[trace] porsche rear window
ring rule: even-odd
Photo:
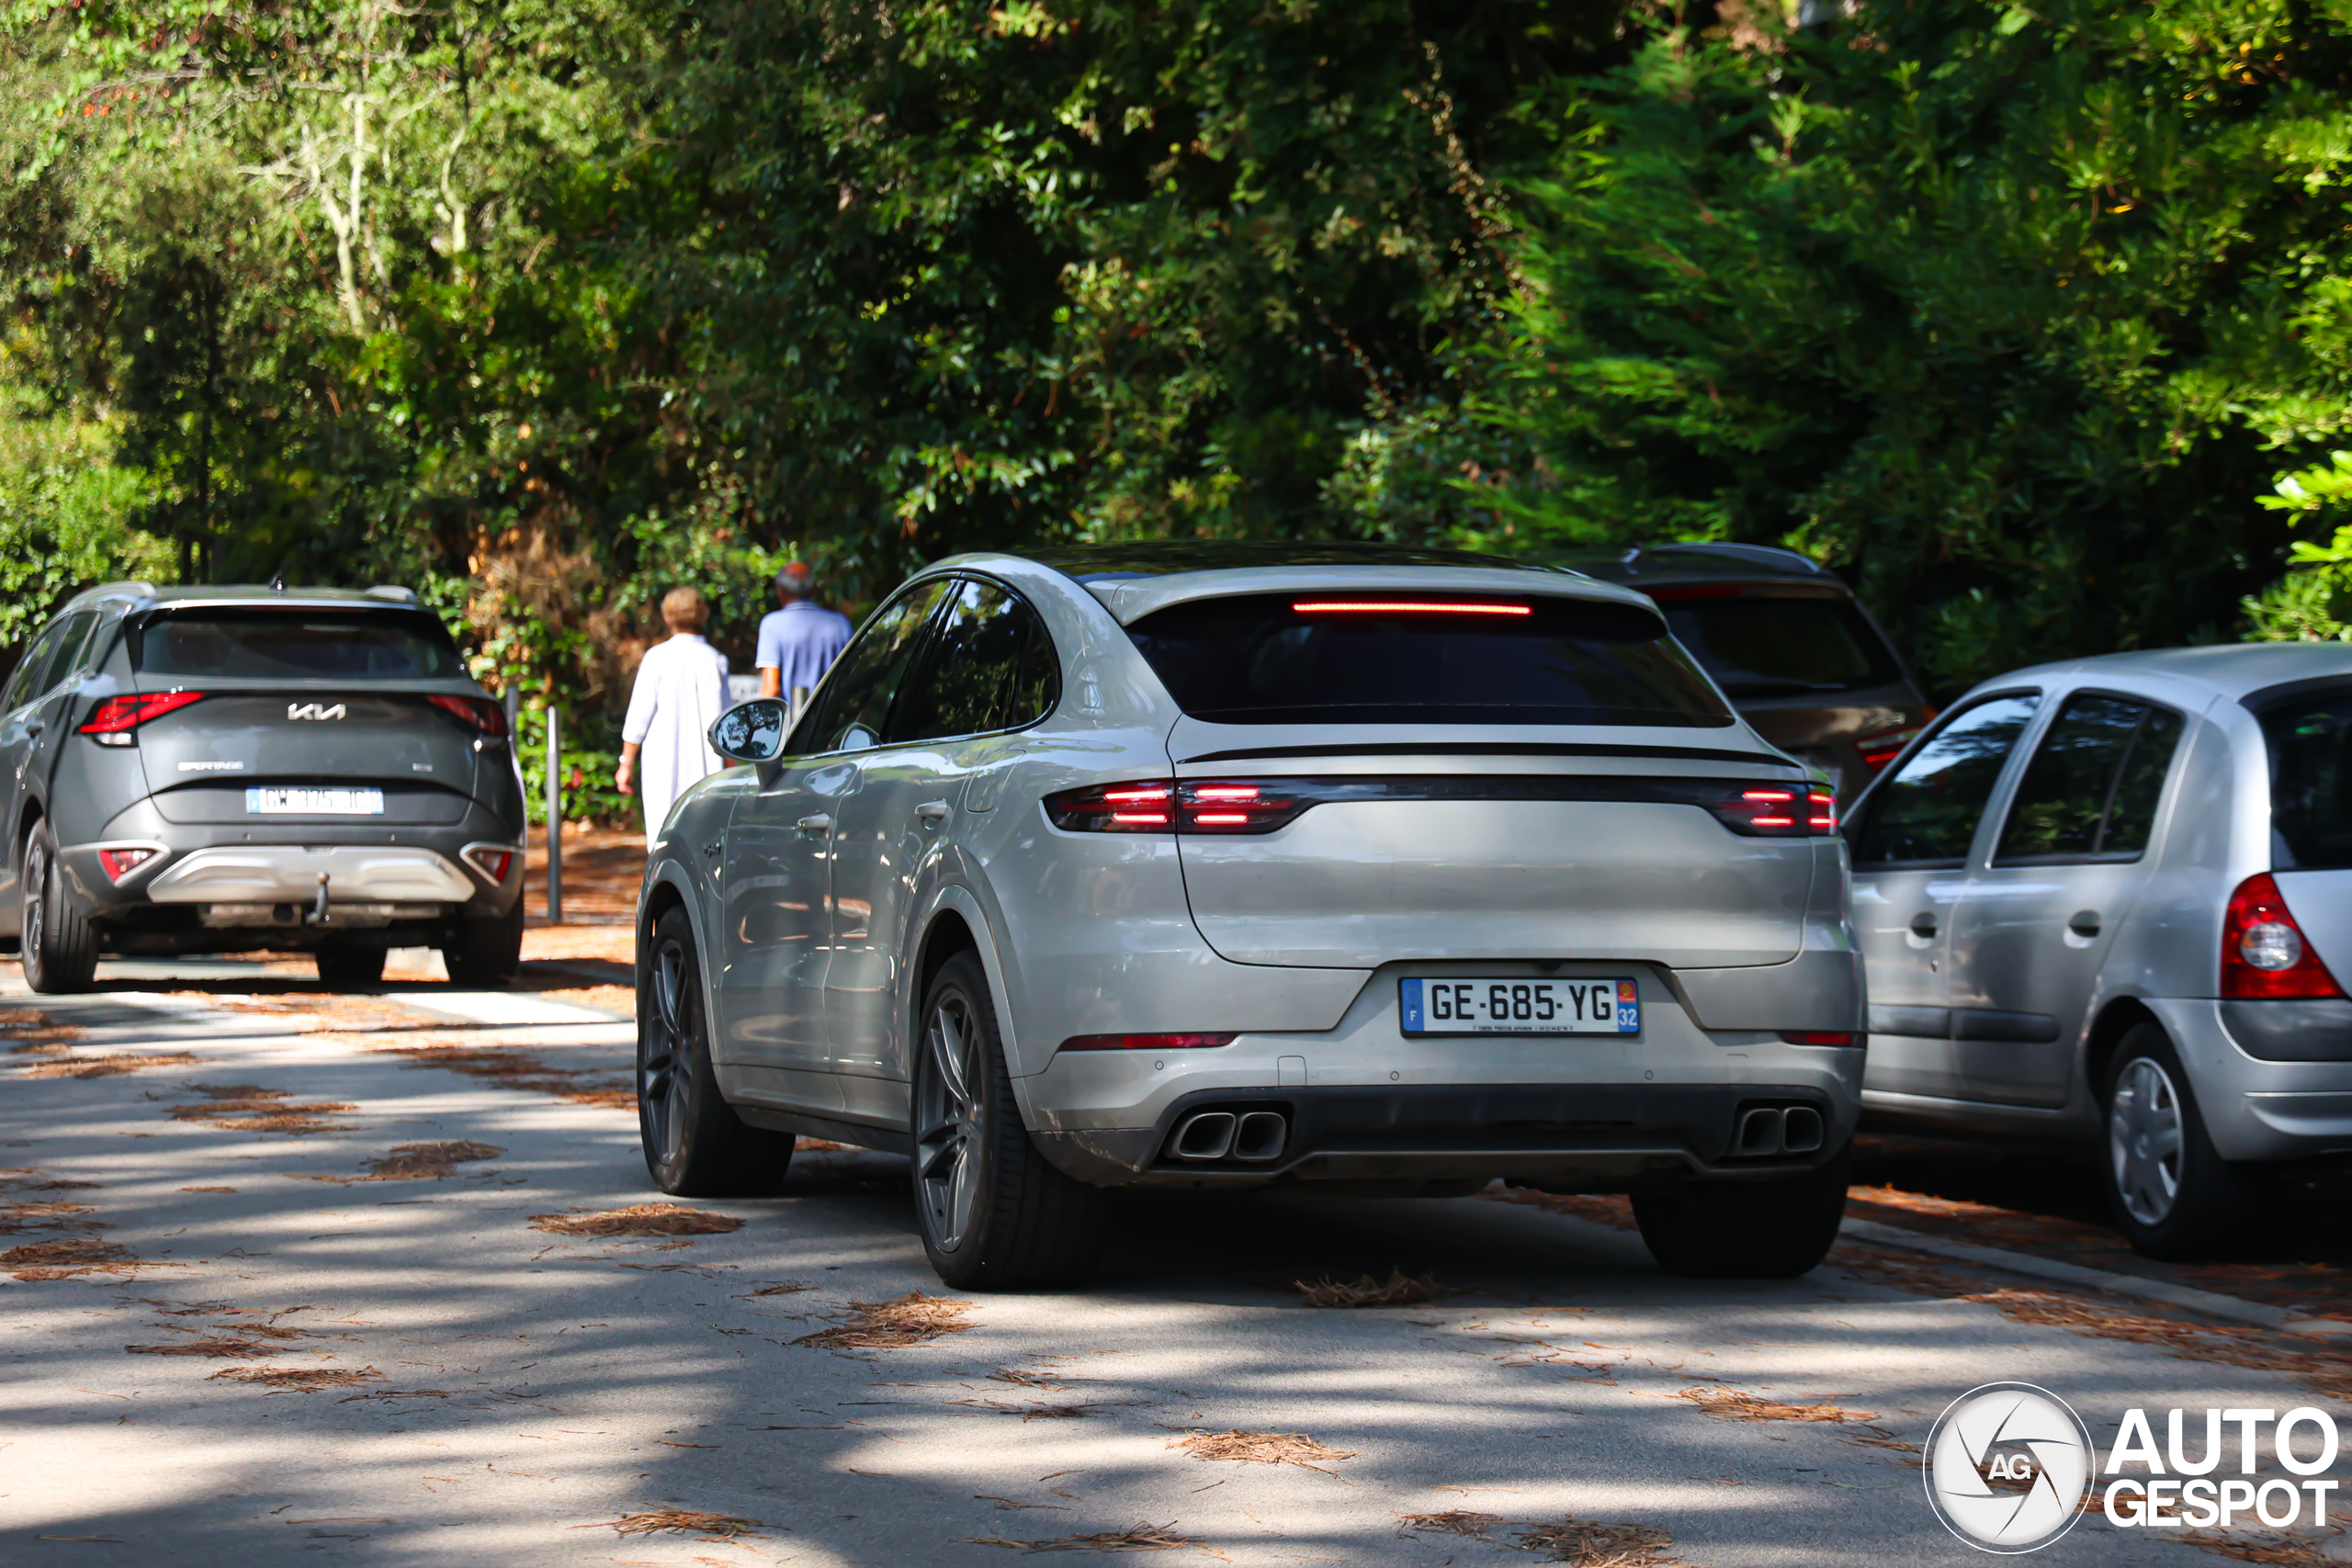
[[[1148,615],[1128,628],[1131,638],[1182,708],[1195,718],[1228,724],[1415,724],[1728,727],[1735,717],[1653,612],[1636,606],[1547,596],[1508,597],[1383,591],[1376,593],[1290,592],[1192,601]]]
[[[182,609],[148,621],[138,633],[135,660],[142,674],[198,678],[313,679],[320,678],[444,679],[466,673],[446,630],[432,615],[401,610],[289,608],[275,609],[232,606]]]

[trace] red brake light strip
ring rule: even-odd
[[[1532,606],[1518,604],[1413,602],[1304,601],[1293,603],[1293,612],[1302,614],[1358,613],[1454,614],[1512,616],[1531,616]]]

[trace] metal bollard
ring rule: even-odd
[[[790,720],[796,724],[807,708],[812,690],[806,686],[793,686],[790,691]]]
[[[561,842],[562,802],[560,724],[559,710],[552,705],[547,709],[546,807],[548,836],[547,876],[548,921],[551,925],[561,924]]]

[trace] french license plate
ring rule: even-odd
[[[1399,980],[1403,1033],[1410,1034],[1635,1034],[1640,1031],[1640,1007],[1635,981],[1624,978],[1532,980],[1522,978],[1474,977],[1454,979],[1405,978]]]
[[[385,809],[383,790],[373,788],[255,787],[245,789],[246,810],[250,814],[271,815],[382,815]]]

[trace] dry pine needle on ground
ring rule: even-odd
[[[974,1304],[967,1301],[933,1297],[916,1291],[883,1303],[851,1303],[854,1315],[848,1321],[793,1340],[794,1344],[827,1348],[896,1348],[922,1343],[953,1333],[964,1332],[970,1325],[963,1319]]]

